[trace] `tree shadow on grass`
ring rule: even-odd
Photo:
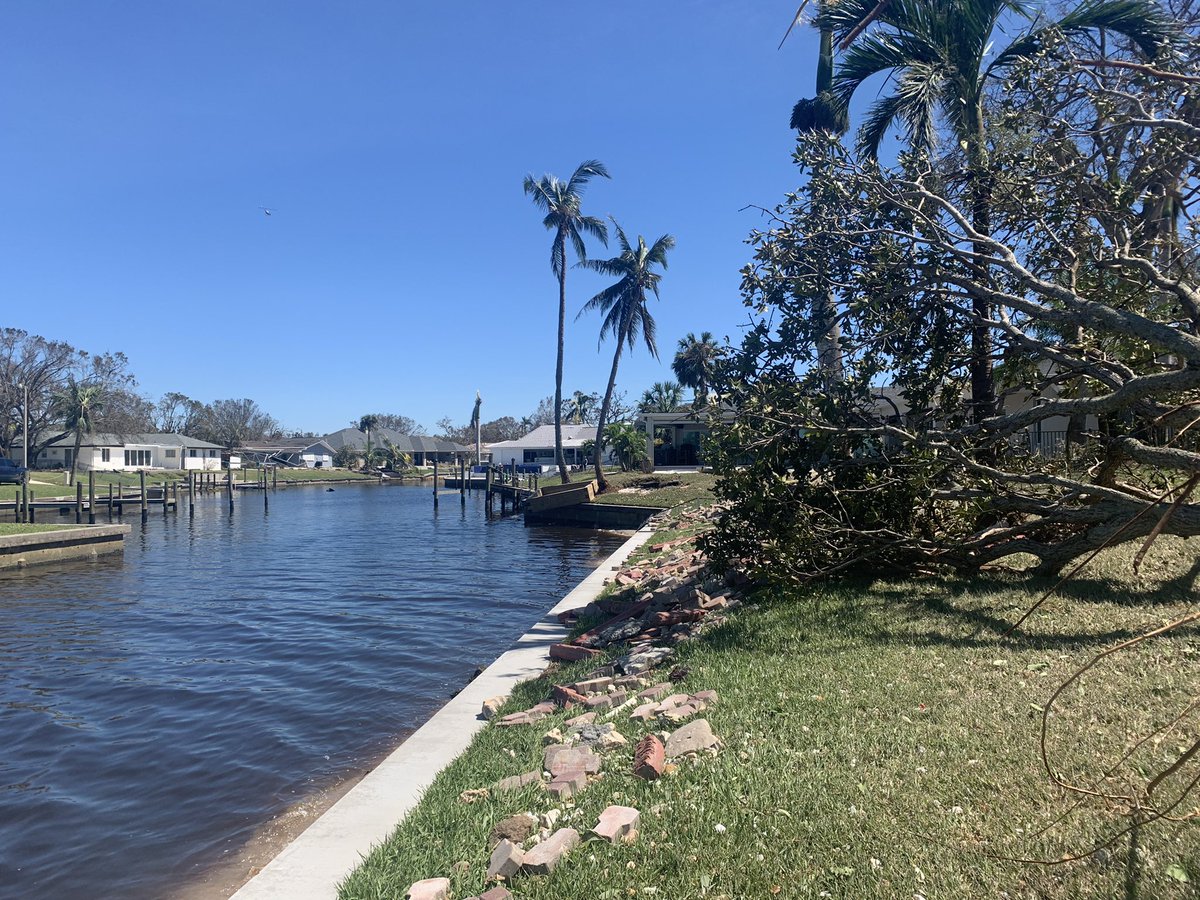
[[[841,652],[851,646],[942,646],[964,649],[1056,650],[1065,652],[1107,646],[1143,634],[1142,624],[1123,621],[1122,609],[1187,605],[1200,568],[1200,559],[1186,571],[1170,579],[1158,579],[1149,590],[1105,578],[1073,580],[1064,585],[1052,598],[1057,604],[1089,602],[1089,613],[1057,612],[1047,618],[1036,615],[1025,622],[1019,631],[1007,634],[1013,623],[1056,583],[1051,579],[985,574],[970,578],[914,579],[884,583],[872,578],[845,579],[807,595],[787,588],[762,589],[751,594],[747,602],[760,608],[761,616],[736,615],[719,628],[706,630],[700,640],[715,650],[753,650],[770,653],[800,652],[814,656]],[[1200,627],[1187,627],[1176,632],[1177,636],[1200,636]],[[1115,607],[1106,617],[1102,605]]]

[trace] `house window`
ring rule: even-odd
[[[189,456],[192,458],[196,458],[199,456],[199,452],[196,448],[189,449]]]
[[[217,455],[217,451],[212,449],[210,449],[208,454],[210,458],[214,457]]]
[[[151,466],[151,451],[147,450],[127,450],[124,451],[125,467],[131,467],[138,468]]]
[[[165,458],[172,459],[176,458],[176,449],[166,449],[165,454]]]
[[[101,458],[102,462],[107,463],[111,461],[111,452],[109,448],[101,448]]]

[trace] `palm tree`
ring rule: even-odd
[[[639,412],[672,412],[680,408],[683,404],[683,390],[681,385],[675,382],[668,381],[654,383],[651,388],[644,391],[639,404]]]
[[[598,398],[593,394],[585,394],[577,389],[567,402],[568,414],[573,425],[583,424],[593,412]]]
[[[938,119],[948,124],[956,145],[963,150],[973,228],[985,237],[991,233],[992,175],[989,169],[985,96],[987,85],[1015,64],[1040,52],[1054,35],[1072,36],[1102,30],[1125,37],[1142,52],[1152,56],[1172,37],[1170,22],[1152,0],[1087,0],[1055,23],[1031,27],[993,56],[993,42],[1005,39],[1000,20],[1013,13],[1030,16],[1025,0],[894,0],[878,11],[877,0],[851,0],[830,5],[826,13],[836,33],[853,39],[874,7],[880,23],[872,33],[858,39],[841,60],[834,82],[834,94],[844,110],[863,83],[876,74],[887,73],[893,92],[872,104],[858,138],[858,150],[875,160],[884,137],[896,122],[903,124],[909,145],[929,151],[936,148]],[[994,412],[995,400],[988,299],[973,297],[970,361],[973,417],[978,421]]]
[[[366,439],[365,459],[369,465],[372,460],[372,443],[371,432],[378,424],[379,419],[377,415],[369,414],[361,417],[356,426],[357,430],[365,433]]]
[[[56,412],[61,417],[67,429],[74,430],[75,436],[72,463],[68,476],[68,484],[73,484],[78,467],[79,456],[83,434],[92,430],[94,415],[102,409],[104,404],[104,391],[101,385],[94,383],[77,381],[71,376],[64,390],[54,396],[52,402]]]
[[[646,434],[640,430],[631,422],[614,422],[605,427],[605,439],[616,455],[623,471],[630,471],[638,467],[647,456]]]
[[[581,211],[581,194],[592,177],[610,177],[604,165],[595,159],[580,164],[566,183],[549,173],[536,180],[527,175],[523,183],[524,193],[531,197],[535,205],[546,213],[542,224],[554,234],[551,257],[551,267],[559,283],[559,302],[554,406],[555,454],[562,483],[570,481],[562,445],[562,391],[566,301],[565,286],[566,260],[566,244],[570,241],[581,264],[586,260],[586,248],[583,238],[584,231],[607,245],[608,237],[606,223],[595,217],[583,215]]]
[[[694,389],[696,406],[703,405],[706,400],[709,387],[713,381],[715,366],[721,352],[711,332],[704,331],[698,339],[691,331],[679,341],[677,351],[672,364],[672,369],[681,385]]]
[[[655,266],[667,269],[667,252],[675,246],[675,238],[666,233],[648,247],[643,237],[639,234],[636,248],[631,245],[619,224],[612,219],[621,252],[619,256],[606,260],[589,260],[581,264],[594,271],[617,278],[616,282],[590,299],[581,311],[598,310],[604,315],[598,345],[609,333],[617,340],[610,375],[598,418],[596,445],[593,452],[594,469],[601,491],[606,487],[601,464],[601,449],[605,423],[611,402],[623,348],[628,345],[631,352],[640,336],[655,359],[658,355],[655,339],[656,325],[647,305],[649,290],[657,297],[661,273],[654,271]]]

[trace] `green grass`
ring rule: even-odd
[[[1020,637],[1002,633],[1049,585],[1002,572],[966,579],[860,580],[764,594],[680,650],[680,661],[691,669],[685,688],[718,690],[721,701],[706,714],[725,746],[722,752],[652,784],[631,777],[629,748],[606,755],[604,777],[567,806],[568,824],[584,831],[610,802],[637,806],[642,812],[642,835],[634,846],[583,845],[549,878],[518,878],[515,891],[522,900],[634,897],[683,898],[939,898],[988,897],[1087,898],[1196,896],[1177,876],[1200,880],[1200,828],[1188,823],[1150,825],[1083,860],[1050,866],[1016,860],[1052,860],[1088,851],[1130,824],[1130,819],[1100,802],[1078,807],[1049,783],[1038,757],[1040,709],[1055,688],[1092,655],[1189,609],[1195,595],[1195,543],[1164,539],[1154,548],[1139,580],[1129,575],[1130,550],[1113,551],[1080,575],[1031,619]],[[525,809],[541,813],[554,804],[535,791],[465,805],[458,792],[537,767],[542,733],[562,716],[528,729],[488,729],[436,781],[415,811],[342,887],[342,899],[398,897],[416,878],[449,875],[457,898],[481,891],[488,854],[486,835],[494,821]],[[1167,722],[1193,698],[1200,673],[1200,634],[1185,629],[1130,653],[1111,656],[1066,693],[1050,723],[1054,768],[1085,784],[1118,759],[1153,725]],[[1164,740],[1141,747],[1102,784],[1117,793],[1160,769],[1198,738],[1195,712]],[[523,708],[546,694],[549,681],[524,684],[504,711]],[[632,744],[643,730],[623,721],[618,726]],[[1158,789],[1167,797],[1179,791],[1175,778]],[[1200,798],[1190,798],[1177,812],[1191,811]],[[556,680],[569,681],[579,665]]]
[[[5,536],[62,530],[66,528],[79,527],[83,527],[74,525],[34,524],[6,523],[0,523],[0,536]]]
[[[618,473],[607,476],[608,488],[605,493],[597,497],[596,503],[670,508],[690,501],[713,500],[712,490],[717,478],[709,473],[695,473],[668,474]]]

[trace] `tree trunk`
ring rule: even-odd
[[[560,230],[558,236],[561,269],[559,275],[559,302],[554,410],[555,455],[562,483],[566,484],[571,481],[567,470],[562,441],[562,425],[561,418],[565,331],[565,270],[566,264],[565,233]]]
[[[596,479],[599,484],[599,490],[604,491],[607,485],[604,478],[602,466],[603,447],[602,436],[614,389],[619,363],[625,340],[625,327],[623,327],[618,337],[609,379],[601,407],[598,422],[593,461]]]
[[[82,428],[78,426],[75,430],[75,437],[72,463],[68,478],[68,485],[73,485],[77,469],[82,437]]]

